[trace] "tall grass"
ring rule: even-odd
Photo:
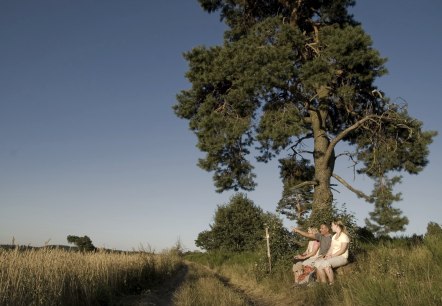
[[[359,258],[354,272],[341,278],[339,290],[329,290],[328,295],[329,300],[334,304],[355,305],[442,305],[442,294],[440,288],[442,288],[442,256],[441,249],[442,242],[434,240],[432,246],[438,251],[434,253],[424,244],[412,246],[404,246],[394,241],[378,245]]]
[[[424,242],[412,243],[406,239],[397,239],[389,241],[382,241],[363,246],[364,253],[358,254],[356,261],[349,266],[350,272],[343,275],[337,275],[334,286],[318,284],[312,287],[291,289],[292,279],[291,266],[282,267],[278,266],[264,277],[258,277],[256,255],[244,254],[231,255],[227,258],[219,254],[202,254],[188,258],[202,263],[206,262],[211,263],[215,270],[229,278],[231,282],[239,284],[246,288],[254,288],[255,293],[274,297],[275,305],[442,305],[442,237],[425,237]],[[210,257],[207,259],[198,258],[204,256]],[[215,260],[211,260],[210,256],[214,256]],[[248,256],[249,260],[244,259]],[[221,262],[220,258],[224,258]]]
[[[46,249],[14,250],[0,250],[0,305],[108,305],[116,295],[140,291],[144,287],[166,279],[181,265],[181,258],[174,251],[158,255],[146,252],[115,253],[103,252],[87,253],[71,252],[59,249]]]

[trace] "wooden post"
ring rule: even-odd
[[[266,234],[265,239],[266,237],[267,245],[267,253],[269,264],[269,272],[271,273],[272,268],[271,259],[270,247],[269,240],[270,237],[268,231],[268,227],[266,226],[265,230]]]

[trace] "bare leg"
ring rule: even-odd
[[[318,277],[318,279],[320,282],[325,283],[326,281],[326,276],[323,268],[318,268],[316,272]]]
[[[334,281],[334,273],[332,267],[326,267],[324,270],[326,275],[327,275],[328,278],[330,283],[332,284]]]
[[[303,274],[300,272],[302,271],[297,271],[295,272],[294,273],[294,279],[295,283],[298,283],[298,280],[297,282],[299,275]]]
[[[302,272],[302,264],[299,262],[295,264],[292,269],[294,278],[294,282],[297,283],[297,279],[298,277]]]

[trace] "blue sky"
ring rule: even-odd
[[[217,16],[205,13],[194,0],[149,1],[142,0],[1,0],[0,9],[0,244],[10,243],[14,236],[16,243],[40,246],[47,241],[51,244],[67,244],[66,235],[88,235],[96,246],[128,250],[142,246],[158,250],[173,246],[178,239],[189,249],[195,249],[194,240],[201,231],[208,229],[217,205],[227,203],[233,193],[216,193],[211,180],[212,175],[198,168],[195,163],[202,154],[195,148],[196,138],[188,129],[187,122],[176,117],[171,108],[179,91],[190,87],[184,76],[188,67],[181,54],[196,46],[220,44],[224,28]],[[442,2],[438,0],[362,0],[351,10],[373,39],[375,47],[388,59],[389,74],[377,83],[394,101],[408,101],[410,114],[423,122],[426,130],[442,130],[440,94],[442,83],[440,56],[442,45]],[[418,176],[404,175],[403,183],[395,190],[403,193],[403,200],[398,205],[411,221],[404,234],[424,234],[429,220],[442,224],[442,206],[439,199],[442,145],[438,136],[431,146],[430,165]],[[277,164],[257,164],[258,187],[247,196],[265,210],[274,212],[282,190]],[[360,226],[372,207],[340,187],[335,198],[355,214]],[[371,182],[365,178],[354,178],[344,161],[339,161],[336,170],[356,187],[369,193]],[[287,226],[295,225],[286,221]]]

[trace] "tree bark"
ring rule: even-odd
[[[312,208],[312,219],[317,219],[317,216],[320,216],[330,211],[332,206],[333,199],[333,195],[330,187],[330,183],[334,168],[335,158],[334,149],[329,159],[327,154],[330,144],[330,140],[326,133],[325,125],[327,114],[325,111],[311,111],[310,115],[312,119],[312,126],[314,137],[314,151],[315,179],[317,184],[314,189]]]

